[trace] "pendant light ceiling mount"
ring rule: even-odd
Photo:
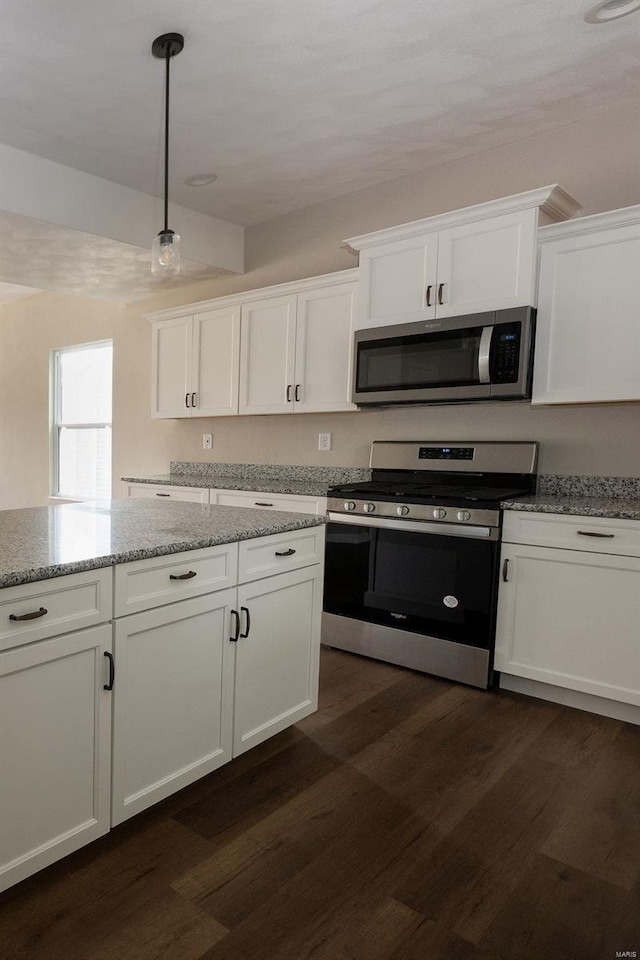
[[[155,58],[164,60],[166,65],[165,100],[165,137],[164,160],[164,226],[154,240],[152,250],[152,274],[166,278],[174,276],[179,272],[180,264],[179,236],[168,227],[168,186],[169,164],[169,122],[170,66],[171,59],[180,53],[184,47],[184,38],[181,34],[173,32],[158,36],[152,43],[152,54]]]

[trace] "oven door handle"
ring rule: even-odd
[[[348,516],[341,514],[328,512],[328,521],[348,525],[353,525],[419,533],[427,535],[438,535],[473,539],[496,540],[500,537],[498,528],[483,526],[464,526],[459,524],[424,521],[398,520],[377,517],[352,515]]]
[[[494,326],[485,326],[482,331],[480,339],[478,357],[478,372],[479,382],[485,384],[490,384],[490,362],[491,346],[494,329]]]

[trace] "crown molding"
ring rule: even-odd
[[[261,299],[297,294],[311,288],[316,289],[357,281],[359,273],[358,267],[346,270],[250,290],[230,295],[143,314],[149,322],[180,317],[186,314],[195,315],[215,309],[239,305]]]
[[[575,216],[581,205],[561,188],[554,184],[506,197],[501,198],[427,218],[403,224],[342,241],[356,252],[381,244],[411,238],[459,225],[515,212],[538,208],[554,221],[560,220]]]
[[[640,224],[640,204],[628,207],[584,217],[564,223],[555,223],[539,228],[538,237],[540,244],[561,238],[581,235],[636,223]]]

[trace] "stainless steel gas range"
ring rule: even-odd
[[[533,442],[429,442],[375,441],[371,451],[372,480],[329,490],[322,643],[487,689],[493,682],[493,655],[501,523],[500,501],[534,492],[536,478],[537,444]]]

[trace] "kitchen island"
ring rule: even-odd
[[[0,890],[57,860],[316,710],[325,522],[319,516],[186,503],[124,500],[0,512],[0,853]]]

